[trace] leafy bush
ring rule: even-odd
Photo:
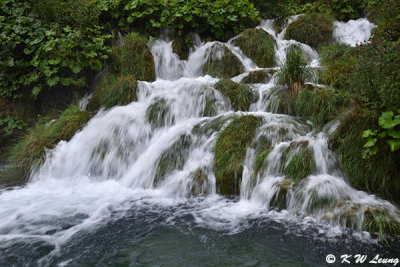
[[[333,25],[333,18],[329,16],[321,14],[307,14],[302,16],[293,22],[288,26],[286,31],[285,38],[289,40],[291,39],[307,44],[316,49],[320,48],[324,45],[328,44],[332,41]]]
[[[312,70],[307,66],[307,62],[303,57],[301,49],[297,47],[292,47],[289,51],[287,55],[286,61],[285,63],[278,72],[278,83],[283,85],[287,85],[293,94],[294,95],[298,94],[299,90],[306,80],[312,78]]]
[[[228,195],[239,194],[240,190],[240,186],[243,168],[242,163],[244,160],[246,152],[246,148],[250,145],[251,141],[254,137],[255,132],[260,123],[260,118],[252,116],[243,116],[234,119],[219,135],[215,147],[214,172],[216,177],[217,185],[221,194]]]
[[[95,26],[88,28],[77,29],[57,24],[47,24],[35,16],[29,3],[13,0],[2,1],[0,12],[0,42],[1,46],[0,55],[1,68],[0,73],[0,97],[18,98],[24,96],[37,97],[44,87],[53,87],[58,85],[67,86],[86,86],[85,71],[90,70],[99,71],[102,67],[102,62],[107,56],[109,50],[104,44],[109,36],[101,34],[101,27]]]
[[[215,88],[221,92],[221,93],[229,98],[232,106],[235,111],[248,111],[253,98],[253,94],[251,90],[247,85],[243,84],[239,84],[227,79],[223,79],[215,84]]]
[[[275,39],[271,36],[265,31],[261,29],[247,29],[239,36],[235,42],[235,45],[239,46],[245,55],[250,58],[260,67],[264,68],[273,67],[274,63],[275,55]]]
[[[0,145],[2,144],[4,140],[5,140],[19,131],[23,131],[27,126],[26,122],[21,119],[22,118],[17,117],[13,117],[9,116],[2,118],[1,114],[0,113]]]
[[[100,10],[107,12],[109,17],[113,18],[119,26],[127,29],[132,26],[137,30],[154,34],[158,33],[159,29],[171,27],[185,31],[183,32],[197,31],[204,36],[211,36],[217,39],[225,40],[249,27],[253,26],[259,22],[258,12],[248,0],[216,0],[210,1],[200,0],[168,0],[170,1],[156,0],[152,1],[146,0],[131,1],[127,0],[98,0],[97,4]]]

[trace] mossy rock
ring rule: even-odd
[[[208,193],[206,189],[207,185],[207,177],[201,168],[198,169],[190,174],[190,176],[192,180],[190,191],[191,191],[192,196],[196,196]]]
[[[308,44],[310,46],[317,49],[323,46],[332,42],[332,36],[334,27],[333,24],[333,18],[327,15],[321,14],[307,14],[300,17],[289,25],[286,30],[285,39],[289,40],[292,39],[302,43]]]
[[[191,141],[189,136],[184,135],[179,138],[173,145],[164,152],[163,152],[158,161],[157,167],[155,175],[154,184],[157,186],[164,178],[170,174],[175,170],[181,170],[183,167],[189,152],[188,149],[190,145],[190,141]]]
[[[283,174],[287,175],[288,178],[295,182],[299,182],[299,181],[316,172],[316,165],[312,148],[308,148],[308,142],[304,141],[305,142],[292,142],[284,153],[283,159],[285,162],[283,169]]]
[[[112,66],[115,71],[123,76],[133,76],[135,79],[145,81],[153,81],[156,79],[154,59],[149,48],[147,44],[147,39],[141,36],[136,33],[132,33],[125,36],[123,45],[114,47],[110,57],[111,59]]]
[[[126,105],[138,99],[136,93],[138,84],[136,80],[133,76],[129,75],[125,76],[119,76],[110,73],[106,73],[100,80],[96,87],[92,97],[89,100],[87,107],[87,111],[93,111],[97,110],[101,107],[110,108],[114,106],[121,105]]]
[[[242,111],[248,111],[250,107],[253,98],[253,94],[249,86],[243,84],[239,84],[227,79],[223,79],[215,84],[215,88],[221,92],[224,95],[229,98],[232,106],[235,111],[241,110]]]
[[[238,75],[244,72],[244,68],[242,64],[238,58],[224,45],[219,43],[217,43],[212,45],[209,49],[211,50],[205,64],[204,63],[203,70],[204,74],[207,74],[214,77],[221,78],[230,78]]]
[[[256,130],[261,122],[261,118],[249,115],[247,116],[237,117],[220,133],[217,139],[215,147],[214,171],[216,178],[217,186],[221,194],[226,195],[230,195],[239,194],[240,190],[240,186],[243,169],[242,164],[245,158],[246,153],[246,149],[251,143],[254,137]]]
[[[164,125],[165,123],[166,116],[168,111],[168,108],[164,99],[162,99],[150,105],[147,110],[147,118],[150,123],[151,124],[156,127],[160,127]]]
[[[278,184],[278,190],[271,200],[270,206],[274,207],[280,210],[288,208],[287,207],[287,196],[288,192],[293,190],[295,186],[295,185],[291,179],[286,178]]]
[[[274,38],[269,34],[265,31],[261,29],[246,29],[235,41],[235,45],[239,46],[244,54],[251,59],[256,63],[258,67],[266,68],[273,67],[275,62],[275,46],[276,42]]]
[[[9,185],[17,185],[23,183],[31,171],[31,168],[41,164],[44,156],[45,156],[45,150],[53,148],[59,141],[64,140],[68,141],[90,120],[91,116],[86,112],[81,110],[76,106],[71,106],[61,114],[57,120],[50,122],[39,124],[30,130],[15,146],[11,148],[10,154],[8,160],[9,163],[6,167],[0,184]]]
[[[241,82],[247,84],[259,83],[263,83],[268,79],[266,78],[270,78],[272,73],[271,72],[267,72],[263,70],[257,70],[251,72],[241,80]]]
[[[266,166],[265,165],[265,160],[269,154],[273,149],[271,142],[269,142],[265,136],[261,136],[256,147],[256,151],[255,162],[254,171],[258,173],[259,171],[260,173],[261,169],[265,169],[268,167]]]

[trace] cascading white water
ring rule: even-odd
[[[268,97],[272,91],[277,90],[274,76],[266,84],[254,84],[250,86],[259,97],[248,112],[232,112],[229,100],[213,87],[218,79],[203,74],[202,66],[212,51],[210,47],[217,42],[200,43],[185,62],[172,52],[172,42],[157,40],[152,45],[152,52],[155,59],[157,78],[156,82],[139,82],[137,102],[100,112],[78,133],[68,142],[61,141],[53,150],[48,151],[44,165],[33,173],[28,184],[24,187],[0,192],[0,244],[5,247],[16,239],[40,239],[55,245],[57,249],[77,232],[105,222],[113,210],[124,210],[133,205],[173,205],[186,201],[188,197],[204,194],[209,196],[198,203],[192,214],[198,224],[213,228],[236,231],[242,226],[240,221],[249,216],[260,216],[268,211],[274,198],[278,197],[286,176],[282,174],[284,152],[291,146],[301,144],[311,151],[315,162],[315,171],[295,187],[287,183],[286,208],[291,215],[311,216],[319,220],[338,223],[342,211],[355,207],[384,209],[399,221],[398,210],[388,202],[352,188],[339,168],[334,154],[328,149],[326,136],[322,133],[314,134],[310,124],[299,119],[266,111],[275,111],[274,100]],[[218,196],[213,168],[214,148],[219,131],[231,121],[233,117],[249,114],[262,118],[262,124],[257,131],[256,141],[265,137],[271,144],[272,150],[264,161],[262,172],[254,172],[255,156],[255,147],[247,149],[242,180],[240,201],[230,201]],[[264,21],[259,27],[272,35],[276,41],[276,62],[279,67],[285,60],[288,49],[294,45],[299,45],[312,67],[318,66],[318,53],[310,47],[292,40],[284,40],[284,31],[278,35],[273,29],[271,21]],[[352,44],[368,39],[364,30],[359,39],[358,27],[349,22],[345,27],[338,24],[335,34],[337,40]],[[229,41],[226,46],[241,60],[246,72],[261,69]],[[338,202],[334,209],[309,209],[315,198],[323,198]],[[171,156],[176,164],[166,171],[161,171],[158,166],[161,158]],[[214,107],[214,115],[205,114],[209,103]],[[357,32],[350,37],[342,38],[349,32],[348,28]],[[232,79],[239,81],[246,73]],[[173,147],[179,149],[168,154]]]
[[[333,33],[333,37],[338,41],[349,45],[354,47],[355,46],[364,43],[368,41],[371,35],[372,30],[377,26],[364,18],[361,18],[356,20],[350,20],[347,22],[334,22],[335,28]]]

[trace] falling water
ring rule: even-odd
[[[203,74],[202,67],[209,56],[217,52],[210,48],[219,42],[197,43],[187,60],[181,60],[172,50],[172,41],[159,39],[153,42],[151,48],[155,61],[157,80],[153,82],[139,82],[137,101],[125,106],[119,106],[106,111],[102,110],[79,132],[68,142],[62,141],[53,149],[47,152],[45,163],[31,174],[29,183],[23,187],[0,191],[0,251],[4,252],[9,248],[16,248],[22,244],[41,248],[46,252],[36,257],[38,265],[50,265],[61,255],[68,244],[82,233],[93,231],[127,218],[132,210],[140,210],[144,219],[148,214],[158,213],[166,224],[179,225],[185,216],[192,218],[193,226],[232,234],[246,231],[251,227],[250,220],[270,220],[288,222],[301,229],[310,224],[328,237],[339,237],[346,231],[343,227],[344,214],[354,212],[361,216],[364,209],[382,209],[399,221],[398,209],[388,202],[367,193],[353,189],[349,184],[333,152],[328,149],[326,133],[314,133],[310,123],[301,119],[277,113],[276,102],[272,93],[283,89],[276,86],[276,76],[270,77],[266,83],[250,85],[258,100],[252,104],[249,112],[234,112],[228,99],[213,87],[219,79]],[[262,124],[257,131],[255,139],[256,144],[262,139],[267,140],[272,150],[264,160],[260,171],[255,170],[256,146],[247,148],[241,185],[240,198],[229,199],[219,195],[213,170],[214,148],[218,134],[235,116],[253,115],[261,118]],[[286,54],[291,46],[298,45],[306,56],[311,67],[318,67],[318,53],[310,47],[292,40],[284,40],[284,30],[279,34],[273,29],[271,19],[261,23],[259,27],[272,35],[276,41],[276,69],[285,62]],[[315,161],[315,168],[311,175],[296,184],[288,180],[282,172],[294,154],[284,154],[288,149],[309,151]],[[334,35],[337,40],[353,45],[368,39],[372,27],[366,19],[346,23],[337,23]],[[231,79],[238,82],[252,70],[261,70],[231,41],[224,44],[243,64],[245,73]],[[315,206],[326,200],[335,204],[327,206]],[[67,265],[71,259],[67,257],[59,266]],[[213,114],[206,112],[209,105],[213,105]],[[366,232],[358,236],[369,237]],[[146,224],[153,223],[150,217]],[[133,221],[140,221],[140,216]]]

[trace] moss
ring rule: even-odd
[[[250,145],[251,141],[254,137],[255,132],[261,121],[261,119],[250,115],[236,118],[219,134],[215,147],[214,171],[218,187],[222,195],[228,195],[239,194],[240,179],[241,179],[243,169],[242,164],[246,154],[246,148]]]
[[[190,136],[181,136],[173,145],[164,152],[162,154],[159,159],[156,171],[154,182],[155,185],[158,185],[162,179],[170,174],[175,170],[179,170],[183,168],[186,159],[188,155],[188,148],[190,144]]]
[[[260,67],[266,68],[274,66],[275,52],[275,42],[274,38],[265,31],[261,29],[247,29],[239,36],[235,42],[235,45],[239,46],[245,55],[251,59]]]
[[[132,33],[125,36],[123,45],[114,48],[110,58],[114,69],[116,71],[123,76],[133,76],[135,79],[145,81],[154,81],[156,77],[155,72],[155,68],[153,56],[147,44],[146,38],[140,36],[136,33]]]
[[[249,84],[256,83],[264,83],[269,76],[269,73],[263,70],[257,70],[251,72],[240,81],[243,83]]]
[[[167,113],[167,108],[166,103],[164,99],[161,99],[148,107],[147,112],[147,116],[148,120],[152,125],[156,127],[160,127],[164,125],[165,121],[165,117]]]
[[[286,30],[285,39],[289,40],[292,39],[297,41],[303,43],[307,44],[316,49],[320,48],[324,45],[328,44],[332,41],[333,25],[333,19],[329,16],[321,14],[309,14],[302,16],[293,22],[288,26]]]
[[[215,88],[221,92],[221,93],[229,98],[232,106],[234,110],[239,111],[237,110],[245,111],[249,110],[253,98],[253,94],[251,90],[247,85],[243,84],[239,84],[227,79],[223,79],[215,84]]]
[[[295,142],[289,146],[284,155],[284,159],[286,162],[283,168],[283,174],[287,175],[288,178],[295,182],[298,182],[316,171],[316,165],[312,149],[308,147],[308,142],[303,142],[299,143]]]
[[[270,142],[268,142],[265,136],[263,136],[259,139],[256,150],[255,163],[254,171],[257,172],[259,172],[263,166],[264,170],[267,166],[264,166],[264,164],[265,160],[271,151],[272,151],[273,147],[272,147]]]
[[[244,68],[242,64],[238,58],[225,46],[221,44],[217,43],[208,48],[211,50],[206,62],[203,67],[203,72],[214,77],[221,78],[230,78],[238,75],[244,72]]]
[[[379,152],[368,159],[362,159],[362,153],[365,142],[362,137],[362,133],[376,123],[381,113],[375,112],[371,112],[370,110],[356,106],[351,110],[341,119],[341,123],[334,133],[329,137],[329,147],[337,153],[340,162],[351,184],[354,188],[375,194],[385,199],[391,200],[399,204],[400,186],[400,165],[397,163],[400,162],[400,153],[391,153],[386,145],[379,148]]]
[[[305,119],[311,120],[316,127],[320,128],[328,122],[336,118],[346,108],[351,104],[350,100],[350,96],[344,92],[336,92],[335,90],[327,88],[317,88],[310,90],[305,88],[300,90],[300,92],[294,103],[293,108],[293,115],[297,115],[302,117]]]
[[[94,92],[92,97],[89,101],[87,106],[87,110],[91,111],[95,111],[101,107],[110,108],[117,105],[125,105],[137,100],[136,92],[137,90],[137,82],[135,78],[131,75],[123,76],[117,76],[113,74],[107,73],[100,80]]]
[[[29,174],[32,168],[36,165],[40,165],[45,154],[45,150],[53,148],[59,141],[71,139],[78,130],[90,119],[90,115],[86,112],[81,110],[76,106],[71,106],[61,114],[59,118],[55,121],[36,125],[30,132],[26,135],[12,148],[8,159],[9,163],[6,167],[5,172],[0,183],[4,185],[15,185],[23,183]]]

